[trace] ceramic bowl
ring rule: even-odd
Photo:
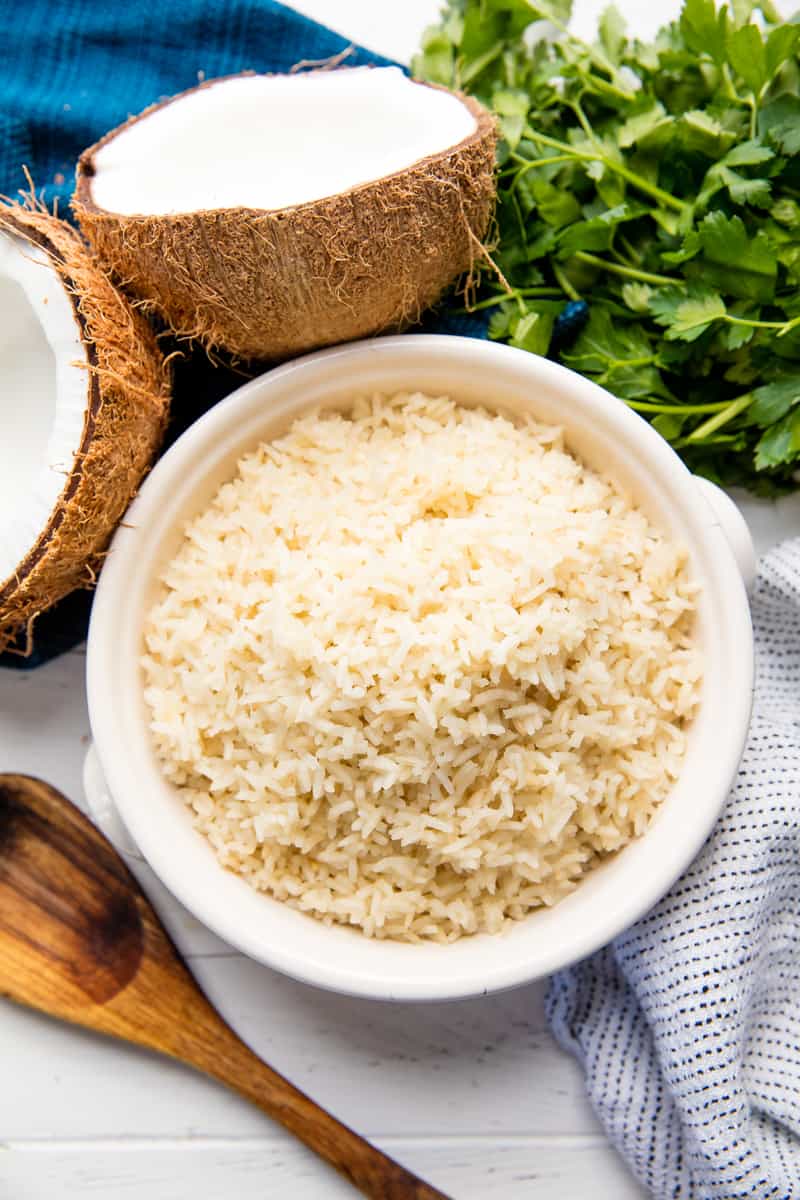
[[[111,794],[124,823],[156,874],[186,907],[226,941],[254,959],[311,984],[358,996],[404,1000],[441,1000],[497,991],[546,975],[602,947],[654,905],[698,852],[720,812],[743,750],[751,707],[753,648],[746,588],[754,569],[752,545],[739,511],[720,490],[692,476],[666,442],[628,407],[583,377],[532,354],[488,342],[444,336],[408,335],[370,340],[316,353],[277,368],[246,384],[197,421],[157,463],[115,537],[95,597],[88,647],[88,686],[91,722],[97,752]],[[570,445],[590,464],[613,476],[661,527],[688,546],[693,574],[701,585],[697,630],[705,660],[703,691],[681,775],[643,836],[589,872],[573,893],[552,908],[535,911],[500,935],[475,935],[447,945],[370,940],[353,929],[326,925],[260,893],[218,863],[207,841],[193,829],[187,808],[161,774],[148,733],[139,662],[144,619],[161,565],[176,551],[185,521],[204,507],[244,452],[284,432],[297,415],[314,406],[341,406],[356,394],[420,390],[514,412],[527,412],[565,427]]]

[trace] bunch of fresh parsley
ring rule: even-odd
[[[733,0],[731,9],[717,11],[714,0],[685,0],[680,20],[663,28],[651,44],[630,40],[618,12],[609,8],[600,21],[597,43],[588,45],[568,32],[569,0],[449,0],[440,26],[428,31],[414,67],[420,77],[473,93],[496,113],[500,128],[498,209],[493,265],[483,270],[476,307],[491,310],[490,336],[543,355],[548,353],[603,385],[651,421],[694,470],[719,481],[773,494],[799,485],[800,440],[800,24],[783,23],[769,1]],[[587,300],[588,320],[578,333],[563,326],[565,302]],[[541,20],[555,26],[559,36],[542,36]]]

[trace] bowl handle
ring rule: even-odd
[[[695,483],[711,507],[737,561],[747,592],[751,591],[755,582],[757,558],[750,530],[741,512],[733,500],[720,488],[708,479],[698,476],[694,476]]]
[[[124,857],[143,861],[139,850],[122,821],[110,796],[104,774],[95,749],[91,743],[84,761],[83,774],[83,785],[87,811],[94,824],[99,828]]]

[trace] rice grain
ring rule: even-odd
[[[569,453],[558,428],[459,406],[446,397],[405,395],[357,400],[346,414],[325,411],[301,417],[284,437],[247,455],[204,512],[190,522],[146,623],[143,668],[154,743],[167,778],[178,787],[223,864],[269,894],[323,920],[355,926],[371,937],[447,941],[483,930],[491,933],[570,892],[591,865],[641,835],[678,775],[699,691],[701,660],[692,636],[696,594],[684,554],[609,482]]]

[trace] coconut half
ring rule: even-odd
[[[168,409],[168,374],[150,328],[95,265],[75,231],[43,210],[0,204],[0,427],[0,652],[27,629],[28,643],[36,616],[75,588],[92,584],[110,536],[160,445]]]
[[[398,68],[360,67],[271,76],[243,75],[210,81],[150,109],[109,134],[80,157],[73,208],[97,255],[126,289],[163,317],[177,333],[248,359],[271,359],[413,323],[474,260],[487,228],[494,198],[494,120],[474,99],[408,79]]]

